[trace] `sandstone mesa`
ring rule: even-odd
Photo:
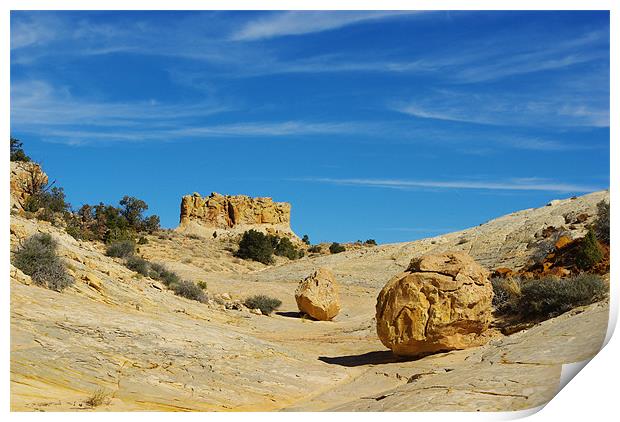
[[[184,196],[181,201],[180,212],[180,222],[177,231],[208,236],[216,236],[223,233],[242,233],[248,230],[253,229],[269,233],[296,237],[290,227],[291,204],[284,202],[274,202],[270,197],[260,197],[254,198],[244,195],[223,195],[213,192],[207,197],[203,197],[196,193]]]

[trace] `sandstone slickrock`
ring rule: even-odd
[[[25,203],[33,190],[37,186],[45,186],[48,182],[48,177],[37,163],[31,162],[23,162],[19,161],[10,163],[10,202],[11,210],[22,211]]]
[[[338,289],[332,272],[326,268],[320,268],[305,279],[301,281],[296,290],[295,297],[299,310],[315,319],[324,321],[331,320],[340,312],[340,303]]]
[[[231,231],[235,229],[240,232],[253,228],[263,229],[271,233],[293,234],[290,227],[290,216],[291,204],[284,202],[274,202],[270,197],[260,197],[254,198],[243,195],[230,196],[213,192],[206,198],[197,193],[190,195],[183,196],[180,209],[180,222],[178,230],[193,232],[202,231],[202,234],[207,234],[217,236],[219,230]]]
[[[208,280],[210,298],[227,293],[233,299],[261,293],[283,299],[280,311],[269,318],[255,316],[245,307],[242,312],[225,310],[225,305],[214,301],[208,305],[176,296],[162,284],[147,277],[138,277],[118,260],[104,256],[105,247],[99,243],[76,240],[48,222],[12,214],[10,234],[12,251],[27,237],[38,232],[50,232],[59,243],[58,251],[78,282],[60,293],[28,284],[28,277],[11,267],[11,408],[16,411],[126,410],[253,410],[425,410],[466,411],[519,410],[546,403],[556,393],[562,364],[590,358],[601,348],[607,321],[607,304],[599,303],[553,319],[525,331],[489,342],[485,346],[415,359],[401,359],[384,349],[376,335],[374,304],[387,275],[406,271],[412,256],[458,250],[466,252],[487,268],[507,267],[516,270],[525,265],[541,241],[556,241],[555,236],[545,239],[534,236],[548,226],[561,227],[568,212],[589,214],[588,221],[566,229],[574,240],[583,236],[596,213],[596,202],[609,199],[609,192],[598,192],[549,207],[520,211],[467,230],[418,241],[367,248],[331,255],[304,258],[265,268],[261,263],[236,259],[229,250],[235,239],[190,238],[182,232],[148,236],[149,243],[140,247],[140,254],[152,262],[161,262],[188,281]],[[337,324],[313,323],[287,315],[298,308],[292,293],[300,281],[318,267],[328,267],[336,274],[342,308]],[[91,410],[79,406],[100,389],[113,394],[112,402]],[[103,282],[101,293],[82,279],[84,273],[91,273]],[[470,241],[459,245],[461,237]]]
[[[482,344],[486,339],[484,334],[488,327],[491,317],[492,287],[488,279],[489,272],[464,253],[453,252],[439,255],[430,255],[412,260],[408,269],[390,280],[384,287],[377,298],[376,311],[377,332],[382,343],[396,354],[413,356],[438,351],[460,349]]]

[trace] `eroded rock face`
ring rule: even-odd
[[[193,224],[197,224],[204,228],[228,230],[238,228],[248,229],[255,227],[261,227],[290,232],[290,216],[291,204],[284,202],[275,202],[269,197],[252,198],[244,195],[230,196],[213,193],[208,197],[202,197],[197,193],[183,197],[181,202],[180,217],[180,229],[187,228]]]
[[[489,272],[464,253],[455,252],[436,255],[430,255],[412,260],[408,269],[390,280],[384,287],[377,298],[376,311],[377,332],[382,343],[397,355],[412,356],[439,351],[461,349],[482,344],[486,341],[484,334],[488,327],[491,317],[493,290],[488,278]]]
[[[326,268],[320,268],[305,279],[301,281],[296,290],[295,297],[299,310],[315,319],[325,321],[333,319],[340,312],[340,305],[338,289],[332,272]]]
[[[11,174],[10,175],[10,202],[11,210],[22,211],[25,203],[28,198],[37,186],[45,186],[48,182],[48,176],[42,170],[38,164],[31,162],[24,162],[19,161],[10,163]]]

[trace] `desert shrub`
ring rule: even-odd
[[[10,161],[21,161],[28,162],[32,160],[27,156],[22,148],[23,144],[20,140],[16,139],[17,138],[10,137]]]
[[[137,243],[141,245],[148,244],[148,240],[145,236],[141,236],[138,240]]]
[[[608,245],[610,244],[610,203],[603,200],[597,204],[597,218],[595,222],[595,232],[598,239]]]
[[[546,316],[552,316],[560,314],[578,306],[590,304],[602,299],[608,291],[601,277],[593,274],[583,274],[573,277],[564,279],[546,278],[522,283],[519,304],[519,310],[523,315]]]
[[[103,389],[99,389],[93,393],[84,403],[89,407],[94,408],[100,406],[104,404],[109,404],[111,399],[111,393]]]
[[[134,256],[129,256],[124,265],[131,270],[136,272],[144,276],[150,276],[150,269],[151,267],[148,261],[140,257]]]
[[[273,252],[272,239],[262,233],[255,230],[249,230],[244,233],[240,242],[238,251],[236,252],[236,256],[243,259],[248,259],[260,262],[265,264],[269,264],[273,262]]]
[[[87,233],[89,239],[100,240],[107,243],[125,240],[136,240],[138,233],[152,233],[160,229],[158,216],[154,215],[144,218],[143,213],[148,207],[145,202],[133,197],[126,196],[118,202],[122,207],[117,207],[100,203],[94,206],[86,204],[73,214],[74,224],[80,230],[72,229],[74,233]]]
[[[330,245],[329,250],[331,254],[335,254],[343,252],[346,250],[345,247],[336,242],[334,242]]]
[[[73,237],[74,239],[79,240],[94,240],[94,236],[91,230],[89,230],[77,221],[76,217],[71,215],[65,218],[66,225],[65,229],[66,233]]]
[[[154,279],[161,281],[167,286],[171,286],[181,281],[180,277],[176,273],[172,271],[167,269],[163,264],[155,263],[149,263],[150,267],[149,276]]]
[[[151,234],[159,230],[160,230],[160,220],[159,216],[155,215],[151,215],[151,216],[145,218],[142,223],[141,228],[142,231],[146,232]]]
[[[247,298],[244,302],[245,306],[251,309],[260,309],[264,315],[269,315],[280,306],[282,302],[275,298],[269,297],[265,295],[256,295]]]
[[[575,262],[578,268],[584,270],[592,267],[603,259],[603,254],[593,230],[589,230],[587,234],[583,239],[575,258]]]
[[[207,297],[203,289],[194,283],[190,281],[183,280],[170,286],[176,295],[201,302],[207,302]]]
[[[208,289],[206,288],[208,287],[206,282],[201,280],[202,281],[198,281],[196,284],[200,289],[204,290]]]
[[[372,239],[369,239],[364,242],[367,245],[371,245],[376,246],[377,244],[376,240]]]
[[[521,295],[521,279],[515,278],[509,278],[495,277],[490,279],[494,293],[492,304],[496,311],[500,314],[507,314],[517,312],[518,302]]]
[[[24,204],[24,211],[35,212],[42,210],[38,215],[39,218],[48,221],[52,221],[57,213],[61,213],[63,217],[67,214],[70,208],[70,204],[66,202],[63,188],[57,187],[48,188],[44,187],[39,191],[32,194],[28,197]]]
[[[304,234],[302,238],[302,242],[306,244],[306,245],[310,245],[310,243],[309,236],[306,234]]]
[[[273,250],[275,251],[280,241],[280,239],[278,236],[270,234],[266,235],[267,239],[269,242]]]
[[[106,249],[106,255],[111,257],[115,257],[124,258],[129,256],[133,254],[135,250],[135,242],[128,240],[122,241],[116,241],[108,245]]]
[[[137,198],[125,195],[119,202],[119,206],[121,204],[120,213],[126,220],[131,227],[137,228],[142,225],[143,221],[143,214],[148,208],[146,202]]]
[[[321,246],[319,245],[315,245],[308,248],[308,252],[313,253],[320,253],[321,251]]]
[[[293,260],[297,259],[303,256],[303,252],[299,251],[298,250],[289,239],[284,237],[285,238],[280,238],[274,250],[274,253],[279,256],[283,256],[289,258],[287,259]]]
[[[40,233],[32,236],[27,239],[15,253],[13,257],[13,264],[27,275],[31,276],[34,283],[48,288],[53,290],[60,291],[72,284],[74,281],[71,276],[67,273],[65,265],[56,252],[57,245],[50,234]]]
[[[508,279],[494,278],[491,281],[494,291],[493,305],[498,314],[509,315],[518,315],[525,319],[546,318],[561,314],[575,307],[593,303],[604,298],[608,289],[600,276],[584,273],[577,276],[563,279],[548,277],[530,280],[515,278]]]

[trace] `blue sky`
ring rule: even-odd
[[[166,227],[177,226],[180,196],[194,192],[272,196],[275,200],[292,202],[292,229],[314,241],[350,241],[373,238],[382,243],[411,240],[466,228],[516,210],[544,205],[548,200],[609,188],[609,12],[474,12],[11,12],[11,132],[23,141],[27,151],[65,191],[75,209],[84,203],[115,203],[125,194],[144,198]]]

